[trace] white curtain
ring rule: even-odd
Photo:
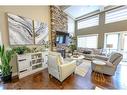
[[[98,35],[96,34],[97,35],[92,35],[82,36],[78,36],[77,41],[78,47],[87,48],[97,48],[98,42]]]

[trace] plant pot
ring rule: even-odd
[[[11,75],[5,76],[1,76],[1,80],[5,83],[11,82],[12,78],[12,73],[9,74]]]

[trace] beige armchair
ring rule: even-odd
[[[109,75],[114,75],[115,72],[117,68],[118,63],[119,64],[123,57],[123,55],[117,52],[115,52],[111,53],[111,55],[109,57],[107,61],[103,60],[100,60],[100,61],[107,63],[104,65],[98,65],[98,66],[95,64],[94,65],[94,60],[92,62],[91,67],[92,65],[92,70],[98,72],[103,73]],[[100,68],[96,68],[96,66],[98,67],[99,67]],[[100,59],[94,59],[97,60],[98,60]]]
[[[61,82],[62,82],[75,71],[76,65],[76,61],[72,60],[74,61],[68,62],[67,63],[67,59],[65,62],[61,56],[61,54],[56,52],[50,52],[48,56],[48,70],[49,74],[56,78],[57,79]]]

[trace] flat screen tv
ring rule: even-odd
[[[56,34],[56,44],[67,44],[68,36],[69,38],[69,33],[66,33],[57,31]]]

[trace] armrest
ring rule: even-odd
[[[111,62],[107,61],[105,61],[106,65],[111,67],[115,67],[114,66]]]
[[[64,64],[60,65],[59,67],[60,75],[60,79],[63,80],[64,79],[75,71],[76,65],[76,61],[74,61]]]
[[[76,61],[71,61],[73,62],[68,62],[70,63],[60,65],[60,70],[61,74],[63,74],[74,71],[76,67]]]
[[[76,61],[74,60],[70,62],[68,62],[65,64],[60,65],[60,67],[64,67],[71,66],[76,66]]]

